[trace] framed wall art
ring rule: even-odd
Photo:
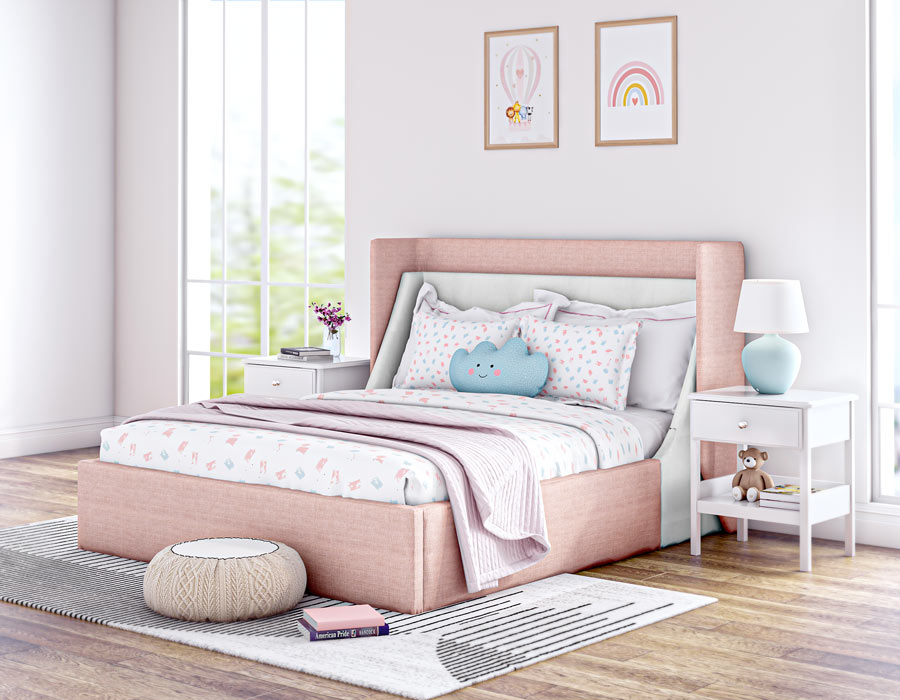
[[[537,148],[558,147],[558,26],[540,28],[490,32],[485,32],[484,47],[485,94],[484,99],[484,149]]]
[[[663,144],[677,144],[677,18],[673,16],[645,19],[595,23],[595,146]]]

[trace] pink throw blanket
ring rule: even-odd
[[[284,399],[251,395],[237,395],[154,411],[126,421],[160,419],[224,424],[337,437],[409,451],[429,459],[441,470],[447,486],[469,593],[497,586],[498,580],[540,561],[550,552],[538,473],[528,450],[512,432],[480,423],[477,414],[466,415],[460,411],[422,411],[416,406],[357,400]]]

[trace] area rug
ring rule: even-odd
[[[433,698],[464,687],[715,602],[713,598],[569,574],[565,574],[418,615],[382,611],[391,627],[389,637],[311,642],[299,632],[297,622],[302,607],[341,605],[345,603],[309,595],[292,611],[266,619],[233,623],[203,623],[176,621],[156,614],[145,606],[141,590],[145,563],[77,549],[77,520],[73,517],[0,530],[0,600],[216,651],[340,681],[418,699]]]

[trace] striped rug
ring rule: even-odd
[[[414,616],[382,610],[392,629],[388,637],[310,643],[297,629],[299,610],[307,606],[332,606],[344,603],[309,595],[294,610],[268,619],[231,623],[202,623],[171,620],[149,610],[143,602],[142,583],[146,563],[78,550],[76,518],[67,518],[0,530],[0,600],[23,605],[417,699],[433,698],[490,678],[712,603],[712,598],[568,574],[561,575]]]

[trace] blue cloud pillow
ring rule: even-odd
[[[546,355],[539,353],[529,354],[525,342],[520,338],[511,338],[499,350],[492,342],[486,341],[481,342],[470,352],[463,349],[457,350],[451,358],[449,372],[452,386],[460,392],[509,394],[533,397],[538,394],[547,380],[549,369],[549,364]]]

